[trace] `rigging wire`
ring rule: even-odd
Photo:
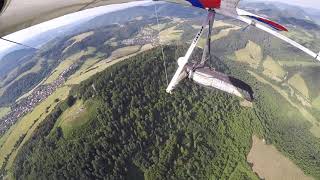
[[[168,86],[169,84],[167,72],[166,62],[165,57],[163,45],[162,45],[160,37],[160,29],[159,20],[157,8],[156,1],[154,4],[154,9],[157,22],[158,36],[159,44],[161,48],[161,50],[163,61],[164,68],[166,77],[166,82]]]
[[[19,45],[25,47],[30,48],[35,50],[39,50],[36,48],[32,47],[28,45],[13,41],[2,37],[0,37],[1,40],[12,43],[13,44]]]

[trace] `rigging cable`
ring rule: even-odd
[[[1,40],[14,44],[25,47],[30,48],[35,50],[39,50],[36,48],[32,47],[28,45],[13,41],[2,37],[0,37]]]
[[[168,77],[167,72],[165,57],[163,45],[162,45],[160,37],[160,30],[159,19],[158,14],[157,7],[156,3],[158,2],[154,2],[154,9],[157,22],[158,36],[159,44],[161,48],[161,50],[163,61],[164,68],[165,72],[166,80],[167,85],[169,85]]]

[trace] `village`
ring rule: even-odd
[[[51,83],[50,84],[40,85],[33,90],[31,94],[17,102],[12,105],[11,106],[11,112],[0,120],[0,137],[8,131],[12,125],[13,125],[21,118],[25,115],[30,112],[40,103],[52,94],[58,87],[62,86],[72,71],[76,69],[79,65],[76,63],[74,63],[60,74],[58,78]]]

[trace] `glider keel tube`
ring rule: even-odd
[[[260,23],[255,22],[255,21],[245,17],[241,16],[236,16],[235,18],[241,21],[253,26],[266,32],[288,43],[301,50],[311,56],[315,59],[319,61],[320,61],[320,53],[318,54],[315,53],[309,49],[292,40],[285,36],[260,24]]]
[[[180,78],[180,74],[182,73],[192,54],[204,30],[204,29],[213,18],[214,16],[214,12],[209,11],[208,15],[206,19],[203,23],[201,28],[198,33],[194,39],[185,56],[178,59],[178,64],[179,66],[171,81],[168,86],[166,90],[166,92],[172,94],[173,89],[175,88],[182,79]]]

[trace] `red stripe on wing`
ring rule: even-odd
[[[208,8],[220,8],[221,4],[221,0],[199,0],[203,6],[203,7]]]
[[[277,23],[270,20],[255,16],[248,15],[250,16],[248,17],[255,19],[268,25],[272,27],[277,30],[282,31],[287,31],[289,30],[285,27]]]

